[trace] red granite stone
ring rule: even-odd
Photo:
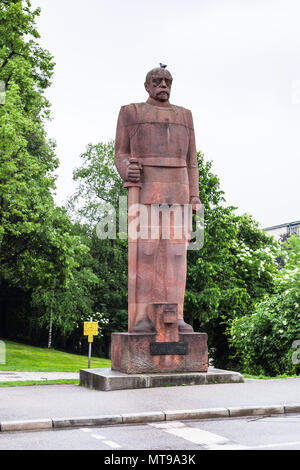
[[[150,350],[150,343],[156,342],[157,334],[129,333],[113,333],[111,347],[111,369],[129,374],[169,372],[207,372],[208,367],[207,336],[205,333],[192,333],[179,333],[179,342],[187,343],[187,354],[179,355],[151,355]]]
[[[184,210],[187,205],[195,212],[200,207],[198,165],[192,114],[185,108],[170,104],[169,99],[173,79],[169,71],[163,67],[148,72],[145,83],[145,88],[149,95],[147,102],[130,104],[121,108],[118,120],[115,145],[115,164],[128,192],[128,333],[113,333],[111,348],[112,369],[130,374],[158,372],[206,372],[208,364],[207,335],[203,333],[194,333],[192,327],[183,321],[183,309],[186,283],[187,259],[186,255],[191,229],[185,226]],[[167,221],[160,208],[158,215],[153,211],[154,206],[171,209]],[[141,229],[146,231],[142,237],[137,234]]]

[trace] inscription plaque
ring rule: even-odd
[[[187,353],[187,343],[183,342],[154,342],[150,343],[150,354],[153,355],[186,355]]]

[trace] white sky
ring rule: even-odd
[[[197,149],[204,152],[207,159],[213,160],[213,172],[218,175],[228,203],[238,206],[240,212],[250,212],[264,227],[300,219],[299,199],[300,149],[299,129],[300,107],[300,0],[120,0],[32,0],[32,6],[41,6],[42,12],[38,24],[42,45],[55,56],[56,67],[52,86],[46,93],[52,105],[52,121],[47,127],[49,135],[57,141],[57,153],[61,163],[58,173],[56,202],[61,205],[73,192],[72,170],[81,164],[79,156],[84,151],[87,144],[114,139],[118,113],[121,106],[128,103],[145,101],[147,97],[143,84],[147,72],[161,62],[166,63],[174,78],[171,102],[192,110],[196,135]]]

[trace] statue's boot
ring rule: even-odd
[[[157,332],[153,324],[148,317],[144,317],[136,323],[132,330],[132,333],[157,333]]]
[[[178,329],[179,333],[190,333],[194,332],[193,327],[190,325],[184,322],[183,318],[179,318],[178,321]]]

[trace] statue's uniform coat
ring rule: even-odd
[[[191,197],[199,197],[198,178],[198,168],[192,115],[190,111],[182,107],[171,105],[167,107],[156,106],[148,103],[140,103],[123,106],[120,112],[118,122],[115,149],[115,157],[116,165],[121,176],[125,181],[128,160],[128,156],[137,157],[143,167],[141,179],[142,186],[140,198],[140,202],[144,204],[189,204]]]
[[[118,121],[115,148],[115,163],[122,179],[126,181],[128,163],[131,157],[137,158],[142,168],[140,182],[142,186],[140,192],[140,203],[145,205],[149,208],[151,204],[179,204],[182,211],[182,205],[191,203],[191,198],[199,196],[198,167],[192,115],[190,111],[182,107],[172,105],[166,106],[158,106],[147,103],[138,103],[121,107]],[[167,240],[163,239],[155,240],[139,240],[138,247],[136,300],[137,304],[137,316],[130,328],[134,328],[135,324],[147,317],[147,312],[149,304],[157,302],[168,302],[177,303],[180,316],[182,317],[186,277],[186,256],[187,238],[183,236],[179,239]]]

